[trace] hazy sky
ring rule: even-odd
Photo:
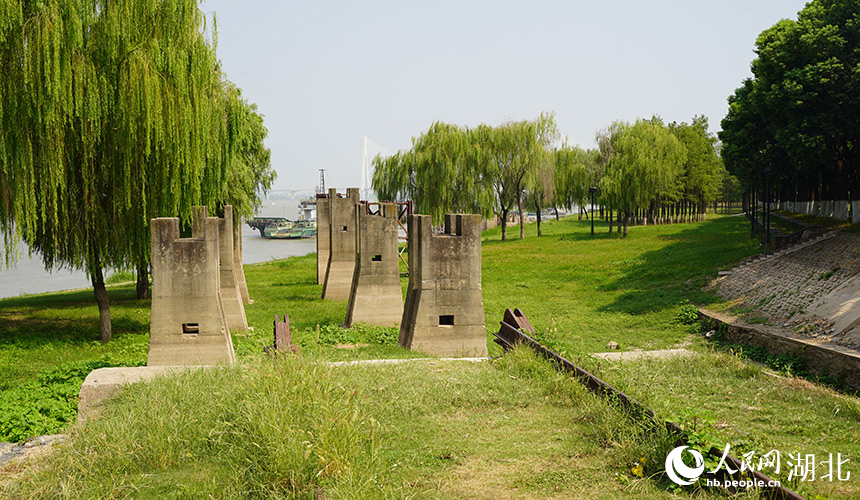
[[[273,165],[278,174],[274,189],[313,189],[319,182],[318,169],[326,168],[329,187],[359,186],[363,136],[391,151],[410,148],[410,141],[437,120],[466,126],[536,118],[542,111],[555,112],[559,129],[574,143],[593,148],[595,132],[618,120],[630,121],[658,114],[668,121],[690,121],[694,115],[705,114],[714,132],[727,111],[726,99],[749,75],[756,35],[783,18],[795,18],[804,0],[713,0],[469,1],[300,1],[205,0],[200,7],[208,15],[218,15],[218,54],[228,75],[265,116]]]

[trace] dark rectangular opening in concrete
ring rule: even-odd
[[[439,325],[442,326],[453,326],[454,324],[454,315],[440,315],[439,318]]]
[[[342,226],[342,232],[347,232],[347,226]]]
[[[183,323],[182,328],[183,335],[184,334],[198,334],[199,332],[199,324],[197,323]]]
[[[382,260],[382,255],[380,254],[376,254],[372,256],[372,261],[377,262],[381,262]]]

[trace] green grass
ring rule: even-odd
[[[295,357],[257,358],[245,366],[197,371],[133,386],[103,408],[102,417],[77,428],[70,444],[62,445],[39,468],[6,485],[6,495],[24,498],[394,498],[669,498],[674,497],[664,481],[635,478],[629,471],[637,463],[645,464],[645,474],[657,474],[672,443],[664,434],[650,434],[570,379],[523,350],[492,363],[446,363],[430,360],[390,366],[326,366]]]
[[[137,301],[133,287],[108,287],[112,302],[113,340],[108,343],[100,343],[98,331],[98,311],[90,291],[75,291],[0,300],[0,418],[0,441],[19,441],[34,435],[60,433],[76,420],[77,394],[85,376],[91,369],[106,366],[132,366],[145,364],[149,329],[149,301]]]
[[[0,379],[0,390],[5,390],[31,379],[44,370],[54,368],[67,361],[92,361],[103,360],[120,365],[145,365],[149,327],[149,300],[137,300],[133,286],[107,287],[112,306],[113,341],[104,344],[99,341],[98,324],[98,311],[91,290],[84,290],[0,299],[0,365],[3,375]]]
[[[826,387],[784,374],[775,374],[761,366],[729,353],[698,350],[694,357],[679,357],[662,360],[643,360],[632,363],[611,363],[580,358],[585,365],[601,378],[652,408],[665,418],[679,422],[688,422],[696,416],[700,426],[713,433],[718,449],[730,442],[734,456],[756,450],[756,459],[770,450],[779,450],[785,459],[789,453],[813,454],[825,458],[831,453],[851,457],[851,470],[856,471],[855,457],[860,456],[860,402],[857,398],[839,394]],[[775,476],[786,485],[810,498],[857,498],[860,494],[860,485],[852,473],[852,480],[847,482],[833,481],[801,482],[788,480],[788,471],[784,466],[782,473]]]
[[[793,221],[796,220],[789,217],[783,218],[775,216],[772,216],[770,222],[771,228],[779,231],[786,235],[792,234],[804,228]]]
[[[712,216],[712,220],[703,223],[657,226],[631,227],[626,240],[616,233],[608,234],[606,224],[596,219],[594,238],[590,234],[590,224],[571,217],[543,225],[544,236],[536,238],[534,223],[526,227],[526,239],[500,242],[498,228],[485,233],[483,245],[483,287],[487,329],[495,329],[505,308],[521,307],[536,328],[552,326],[565,333],[565,343],[586,352],[602,352],[609,341],[616,341],[622,349],[662,349],[686,342],[688,329],[672,320],[686,303],[710,305],[718,301],[716,295],[701,290],[716,273],[758,250],[757,243],[748,238],[748,226],[742,217]]]
[[[645,498],[686,497],[688,492],[672,490],[660,473],[667,449],[664,435],[650,436],[607,403],[584,392],[577,384],[520,351],[492,363],[466,364],[421,360],[398,366],[321,367],[328,360],[419,357],[392,344],[395,330],[358,327],[344,333],[336,328],[345,319],[346,303],[320,300],[321,286],[315,284],[315,255],[244,266],[253,302],[245,310],[253,331],[232,336],[244,368],[198,373],[138,387],[117,399],[102,419],[74,429],[75,437],[52,461],[0,486],[16,492],[44,492],[34,498],[78,497],[129,496],[136,498],[188,497],[333,498]],[[693,418],[706,434],[737,449],[860,456],[859,400],[792,376],[770,376],[761,366],[728,353],[716,352],[687,325],[691,303],[717,308],[726,305],[702,288],[716,272],[758,250],[742,217],[717,216],[704,223],[630,228],[629,238],[606,234],[599,220],[593,239],[587,222],[569,218],[544,224],[544,237],[536,238],[534,225],[527,226],[527,239],[500,243],[498,229],[483,234],[483,290],[487,331],[494,330],[506,307],[521,307],[539,331],[538,336],[669,419],[685,422]],[[0,321],[10,317],[14,330],[0,325],[0,369],[11,368],[20,354],[31,362],[10,385],[21,383],[68,360],[104,360],[133,364],[145,359],[148,302],[135,301],[132,286],[111,287],[117,341],[102,345],[97,341],[97,312],[87,291],[0,300]],[[625,348],[659,349],[683,345],[697,353],[691,358],[614,363],[592,360],[587,354],[603,350],[611,339]],[[289,313],[295,342],[302,346],[303,359],[261,357],[262,346],[271,342],[274,313]],[[795,484],[811,498],[855,498],[860,494],[853,469],[851,482]],[[51,316],[69,325],[63,338],[52,339]],[[368,342],[371,346],[354,349],[333,349],[332,343]],[[637,479],[630,469],[643,462],[646,479]],[[303,413],[318,408],[321,419],[306,419]]]
[[[263,346],[273,344],[273,323],[275,314],[289,316],[293,342],[300,345],[304,356],[329,360],[370,359],[409,357],[427,357],[423,354],[411,352],[396,346],[398,328],[381,329],[356,326],[332,342],[332,335],[326,336],[327,332],[331,333],[345,322],[347,301],[321,300],[322,286],[316,284],[316,254],[244,266],[250,296],[255,302],[245,306],[247,321],[254,331],[234,333],[233,340],[238,355],[243,356],[262,352]],[[370,346],[356,349],[331,349],[333,343],[353,344],[369,342]],[[381,343],[375,341],[382,336],[392,341]]]

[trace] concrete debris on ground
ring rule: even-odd
[[[776,326],[788,328],[797,333],[806,336],[830,341],[836,344],[853,349],[860,349],[860,336],[851,331],[838,331],[835,326],[835,322],[821,318],[814,317],[812,318],[805,318],[788,322],[777,323]]]
[[[594,353],[592,356],[599,359],[603,359],[611,361],[632,361],[640,359],[654,358],[659,359],[664,359],[672,357],[684,357],[693,355],[695,352],[682,348],[669,349],[650,351],[637,350],[621,352],[616,352]]]
[[[65,441],[66,435],[61,434],[53,435],[37,436],[20,443],[15,444],[6,442],[0,443],[0,468],[13,460],[20,459],[24,459],[45,453],[50,449],[51,445]]]

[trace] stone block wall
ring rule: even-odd
[[[442,356],[462,357],[487,355],[487,349],[481,283],[481,217],[477,215],[448,214],[445,219],[445,234],[433,234],[431,216],[411,215],[409,219],[409,236],[410,279],[398,343],[404,347]]]

